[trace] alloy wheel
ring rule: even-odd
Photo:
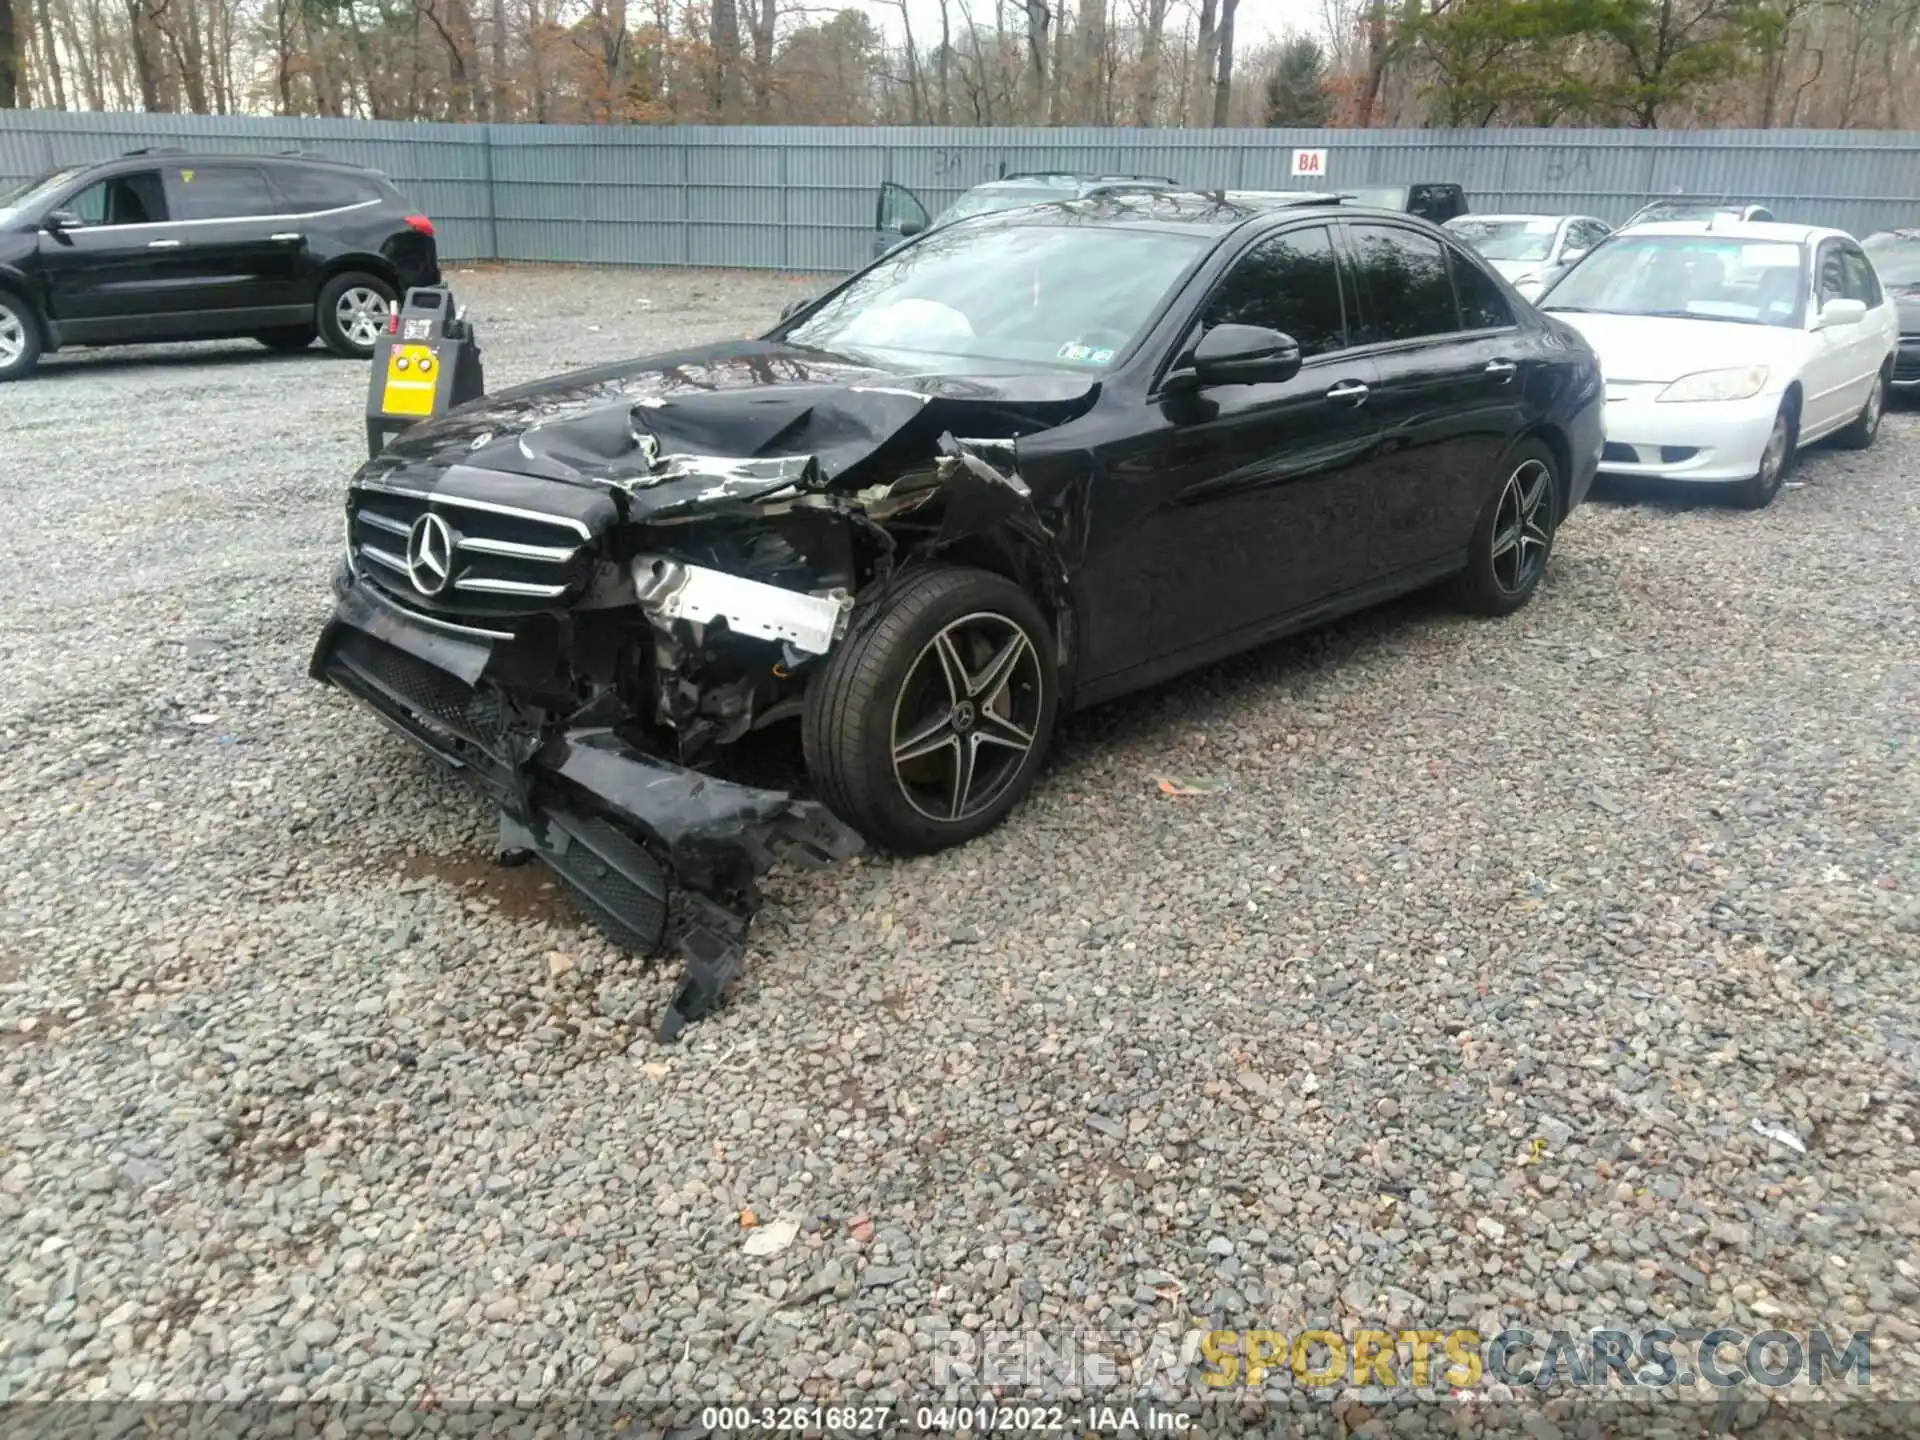
[[[1494,578],[1504,593],[1517,595],[1535,580],[1544,565],[1551,542],[1552,506],[1552,474],[1547,465],[1536,458],[1522,462],[1507,479],[1496,510],[1491,551]]]
[[[25,319],[6,303],[0,303],[0,370],[18,363],[26,352],[28,340]]]
[[[1876,433],[1882,417],[1884,406],[1884,380],[1882,375],[1876,374],[1873,380],[1863,417],[1865,436],[1870,439]]]
[[[343,292],[336,303],[335,316],[339,331],[356,347],[372,349],[390,314],[389,301],[378,292],[366,287],[353,287]]]
[[[1020,773],[1036,742],[1045,693],[1039,654],[1025,630],[1006,615],[977,611],[945,625],[918,654],[895,701],[890,740],[893,770],[903,796],[920,814],[938,822],[955,823],[984,811],[999,799]]]

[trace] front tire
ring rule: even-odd
[[[1542,440],[1528,439],[1511,451],[1503,461],[1504,480],[1480,517],[1470,542],[1467,568],[1455,580],[1455,599],[1464,609],[1480,615],[1503,616],[1515,612],[1529,601],[1542,576],[1555,539],[1563,484],[1555,454]]]
[[[0,290],[0,383],[23,378],[35,369],[42,354],[42,345],[38,324],[32,312],[25,303],[9,291]]]
[[[1777,496],[1793,458],[1796,439],[1796,416],[1790,400],[1783,404],[1775,419],[1756,474],[1735,487],[1732,494],[1733,502],[1741,508],[1758,510],[1770,505]]]
[[[1888,374],[1884,368],[1875,375],[1868,397],[1861,411],[1849,425],[1834,436],[1834,444],[1840,448],[1857,451],[1869,449],[1877,437],[1884,411]]]
[[[321,289],[316,306],[316,326],[321,337],[334,354],[347,358],[370,359],[378,338],[394,308],[397,293],[380,277],[360,272],[346,272],[331,278]]]
[[[1001,576],[975,569],[939,567],[910,572],[865,615],[856,614],[849,634],[808,686],[802,740],[808,769],[820,797],[842,819],[885,848],[901,853],[926,853],[962,843],[997,825],[1030,791],[1045,757],[1057,713],[1059,684],[1053,638],[1040,610],[1022,589]]]

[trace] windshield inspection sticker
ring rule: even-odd
[[[1057,358],[1070,361],[1087,361],[1093,352],[1090,347],[1074,342],[1069,342],[1062,345],[1057,352]]]

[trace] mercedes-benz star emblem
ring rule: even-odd
[[[406,552],[407,571],[415,589],[425,596],[437,595],[445,588],[451,575],[454,546],[453,534],[447,523],[436,514],[424,513],[416,520],[409,531]]]

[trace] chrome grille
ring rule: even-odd
[[[364,484],[352,491],[347,540],[357,572],[409,607],[442,614],[509,615],[545,609],[586,585],[592,570],[590,531],[578,520],[462,497],[423,494]],[[430,510],[446,523],[453,535],[453,566],[443,589],[431,596],[415,587],[407,563],[408,538],[416,522]]]

